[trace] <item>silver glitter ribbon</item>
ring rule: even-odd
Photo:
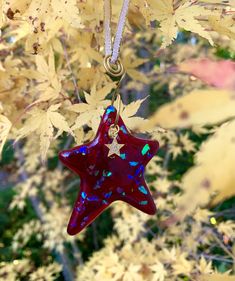
[[[130,0],[123,0],[123,3],[117,27],[116,35],[115,36],[113,45],[113,49],[112,50],[112,45],[111,24],[111,17],[112,11],[111,4],[111,0],[104,0],[104,22],[105,42],[105,56],[111,56],[111,63],[115,63],[117,60],[119,56],[121,41],[122,41],[123,33],[127,16]]]

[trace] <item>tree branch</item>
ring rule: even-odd
[[[62,271],[63,271],[64,280],[67,281],[74,281],[74,274],[69,263],[69,259],[65,251],[65,249],[63,253],[61,253],[56,251],[56,256],[58,260],[59,260],[63,267]],[[42,223],[44,222],[43,213],[40,207],[40,200],[38,196],[29,196],[29,199],[37,216]],[[25,161],[23,153],[19,144],[19,142],[15,143],[15,148],[18,153],[18,157],[20,166],[23,167]],[[26,181],[29,177],[27,173],[23,168],[22,171],[20,175],[22,181]]]
[[[72,77],[72,81],[74,85],[74,89],[76,97],[79,103],[83,102],[82,101],[80,96],[79,91],[77,84],[77,83],[74,72],[73,71],[70,63],[68,54],[66,46],[66,44],[63,37],[61,37],[61,42],[63,47],[65,59],[67,64],[67,67],[70,72]]]

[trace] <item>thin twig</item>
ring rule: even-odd
[[[61,263],[63,267],[63,274],[65,281],[74,281],[74,275],[69,263],[69,259],[65,251],[65,249],[63,253],[61,253],[56,251],[56,256],[57,258]],[[40,201],[39,197],[35,195],[36,196],[29,196],[29,199],[37,216],[42,223],[44,222],[43,213],[40,206]],[[18,153],[18,157],[20,166],[23,167],[25,161],[23,153],[19,143],[18,141],[15,145],[15,148]],[[20,176],[22,181],[26,181],[29,177],[26,170],[22,169],[21,175]]]
[[[211,232],[212,235],[215,240],[223,250],[224,252],[228,254],[228,256],[230,256],[233,260],[234,261],[235,261],[235,257],[226,247],[221,241],[220,238],[219,240],[215,233]]]
[[[233,264],[234,263],[233,260],[228,259],[212,255],[210,255],[202,253],[201,255],[206,258],[210,260],[215,260],[219,261]]]
[[[80,96],[79,91],[77,84],[77,83],[74,72],[73,71],[70,63],[68,54],[65,42],[62,36],[61,38],[61,42],[63,47],[65,59],[67,64],[67,67],[70,72],[72,77],[72,81],[74,85],[74,89],[76,97],[79,103],[83,102],[82,101]]]
[[[72,182],[68,184],[67,188],[65,190],[66,193],[71,190],[74,186],[79,184],[80,182],[80,178],[76,178],[76,179],[72,181]]]
[[[72,241],[71,243],[73,251],[74,255],[73,253],[74,257],[78,260],[79,265],[83,265],[83,260],[80,249],[78,247],[76,243],[76,241]]]

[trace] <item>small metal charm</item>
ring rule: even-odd
[[[105,144],[105,146],[109,148],[108,158],[114,155],[116,155],[120,157],[120,149],[125,145],[123,144],[119,144],[117,141],[117,139],[118,133],[120,129],[118,125],[112,124],[109,129],[108,133],[109,137],[113,139],[112,143],[110,144]]]

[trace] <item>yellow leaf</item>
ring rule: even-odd
[[[28,113],[31,115],[26,121],[24,124],[24,125],[18,132],[18,136],[15,141],[19,141],[18,140],[27,136],[38,129],[39,128],[40,128],[42,120],[41,117],[43,117],[44,113],[45,112],[39,109],[34,109],[36,110],[32,110],[31,113]]]
[[[122,112],[122,114],[123,118],[127,118],[131,117],[135,115],[139,109],[141,105],[147,98],[147,97],[143,99],[142,99],[132,102],[125,106]]]
[[[216,192],[217,196],[214,198],[212,203],[215,204],[225,199],[235,195],[235,191],[234,187],[235,177],[234,169],[235,165],[235,121],[222,125],[216,132],[216,133],[205,142],[196,156],[196,165],[185,174],[182,180],[182,186],[184,193],[178,202],[179,210],[179,215],[181,218],[195,209],[198,205],[202,206],[208,203],[211,195],[212,195]]]
[[[54,127],[58,129],[61,132],[66,131],[64,132],[68,132],[72,134],[72,132],[66,121],[64,116],[57,112],[49,111],[47,112],[49,113],[47,113],[49,117],[50,121]],[[58,137],[58,134],[57,135]]]
[[[189,276],[193,268],[193,262],[188,260],[185,253],[182,253],[176,260],[172,267],[173,267],[174,273],[174,274],[178,275],[182,274],[187,275]]]
[[[12,125],[8,118],[3,115],[0,114],[0,155],[1,157],[1,153],[4,145],[6,141],[10,130]]]
[[[126,72],[133,80],[139,81],[147,84],[149,81],[149,79],[147,78],[145,73],[142,73],[136,69],[139,66],[143,64],[149,60],[145,59],[141,59],[134,57],[132,57],[128,50],[126,54],[125,55],[125,60],[123,60],[123,64]]]
[[[40,152],[42,161],[45,161],[47,152],[49,148],[51,142],[53,138],[53,127],[50,121],[49,117],[46,113],[41,116],[41,125],[38,131],[39,131],[40,139]]]
[[[85,97],[86,97],[86,101],[90,104],[96,105],[97,104],[101,101],[104,100],[107,95],[111,93],[112,89],[116,88],[116,82],[112,82],[107,84],[102,88],[98,90],[97,90],[95,85],[92,87],[90,95],[86,94]]]
[[[211,11],[207,10],[202,6],[196,5],[192,5],[191,1],[186,1],[186,3],[179,7],[176,11],[176,21],[179,26],[180,27],[188,31],[190,31],[196,33],[202,37],[203,37],[209,41],[211,45],[213,45],[213,41],[209,32],[205,30],[205,29],[197,18],[203,16],[207,16],[211,14]]]
[[[26,2],[24,6],[25,7],[21,7],[24,1],[20,1],[16,1],[15,9],[17,9],[23,13],[24,13],[24,16],[35,18],[37,18],[37,20],[33,22],[34,27],[35,26],[38,26],[40,22],[48,23],[47,22],[47,17],[49,21],[49,19],[47,15],[50,10],[50,1],[46,0],[33,0],[29,5],[28,1],[25,1]],[[25,14],[24,12],[25,9]]]
[[[149,0],[150,7],[153,9],[152,14],[152,20],[158,20],[160,23],[160,29],[163,34],[163,42],[162,47],[165,47],[171,44],[172,41],[176,38],[179,27],[189,31],[194,32],[205,38],[213,45],[212,39],[209,33],[202,26],[197,17],[205,16],[209,15],[210,11],[206,9],[202,6],[194,4],[190,1],[183,2],[182,5],[176,8],[173,5],[173,0],[168,1],[160,0],[159,1]]]
[[[38,72],[38,74],[35,78],[37,79],[38,83],[36,87],[36,89],[40,92],[40,96],[36,103],[43,101],[52,100],[57,98],[61,90],[61,84],[58,78],[55,68],[55,61],[54,54],[52,50],[52,48],[50,48],[48,59],[48,63],[42,55],[37,55],[35,60]]]
[[[53,139],[58,137],[64,131],[73,134],[66,121],[65,120],[64,116],[57,112],[61,104],[57,104],[50,106],[48,110],[46,111],[39,109],[35,109],[30,112],[30,117],[26,121],[24,125],[18,132],[18,136],[16,141],[29,135],[35,132],[39,136],[40,140],[40,151],[42,160],[45,160],[48,149],[49,149],[50,143]],[[54,135],[55,127],[58,131],[55,137]]]
[[[74,27],[80,28],[83,27],[81,23],[81,19],[79,10],[77,5],[77,1],[75,0],[63,1],[65,0],[51,0],[51,2],[52,8],[56,15],[56,17],[58,17],[64,20],[70,24]]]
[[[229,220],[224,222],[219,223],[218,227],[217,228],[218,232],[222,234],[224,234],[230,238],[230,239],[234,239],[235,237],[235,223],[233,221]]]
[[[203,275],[201,279],[201,281],[235,281],[235,276],[231,276],[226,274],[227,273],[223,274],[217,273],[218,274]]]
[[[107,106],[111,103],[107,100],[104,100],[106,96],[110,93],[112,89],[116,87],[116,82],[112,82],[114,83],[109,83],[101,89],[97,90],[95,85],[94,84],[91,90],[91,93],[89,94],[85,92],[84,94],[87,104],[83,103],[73,105],[67,108],[68,110],[76,112],[81,114],[77,117],[77,118],[74,125],[73,124],[72,130],[75,130],[82,127],[85,124],[89,126],[95,131],[97,130],[100,120],[100,118],[103,112],[103,108]]]
[[[235,102],[234,93],[224,90],[216,90],[213,89],[209,90],[196,90],[190,93],[179,98],[174,101],[162,106],[150,119],[148,126],[150,128],[154,127],[158,125],[165,128],[182,128],[191,126],[195,126],[209,124],[215,124],[223,121],[231,117],[235,116],[235,110],[234,112]]]
[[[86,111],[89,111],[90,105],[85,103],[80,103],[72,105],[67,108],[70,112],[71,111],[78,113],[82,113]]]
[[[4,20],[3,5],[3,0],[0,0],[0,29],[2,27]],[[0,37],[1,35],[1,29],[0,31]]]
[[[212,15],[208,17],[208,20],[212,29],[220,34],[225,35],[230,38],[235,40],[235,34],[234,19],[231,17],[221,18],[221,16]]]
[[[200,257],[199,265],[197,265],[197,267],[201,274],[211,274],[213,270],[212,269],[212,263],[211,261],[207,263],[206,259],[203,256],[201,259]]]
[[[167,272],[164,266],[161,262],[157,262],[155,265],[151,266],[151,270],[153,271],[154,275],[153,280],[158,281],[164,281],[166,276],[167,276]]]
[[[120,107],[124,109],[121,111],[121,116],[123,120],[127,127],[131,129],[135,129],[138,127],[144,126],[144,125],[147,121],[141,117],[134,116],[137,112],[139,109],[141,105],[147,98],[147,97],[143,99],[142,99],[132,102],[126,106],[122,105]],[[118,105],[116,100],[115,105],[115,107],[118,108]]]

